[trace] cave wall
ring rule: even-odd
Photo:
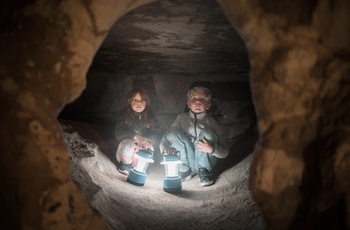
[[[257,114],[260,138],[255,149],[255,158],[253,163],[250,185],[254,198],[260,205],[270,229],[302,228],[309,229],[346,229],[350,228],[349,217],[349,191],[347,171],[349,164],[349,114],[348,102],[350,89],[349,80],[349,27],[350,23],[346,16],[350,9],[350,1],[309,1],[301,3],[301,1],[271,1],[267,3],[260,1],[243,3],[238,9],[244,8],[246,11],[236,10],[238,6],[225,1],[220,2],[245,36],[251,63],[251,81],[254,103]]]
[[[260,206],[269,229],[310,228],[346,229],[350,227],[349,183],[350,149],[348,105],[350,94],[350,68],[349,59],[350,43],[349,22],[350,2],[345,0],[297,1],[272,1],[264,2],[259,0],[239,1],[219,0],[222,8],[247,45],[251,66],[250,80],[255,108],[258,119],[259,137],[251,170],[250,188],[256,201]],[[69,178],[69,162],[67,150],[62,140],[56,118],[64,106],[78,97],[86,85],[85,77],[94,55],[113,24],[128,11],[150,1],[116,1],[112,0],[81,2],[69,1],[16,1],[12,5],[7,0],[0,4],[5,17],[1,17],[1,47],[0,62],[1,90],[1,171],[2,178],[1,203],[1,225],[14,229],[47,229],[51,228],[70,229],[78,228],[101,229],[107,228],[107,224],[98,214],[91,210],[79,189]],[[87,225],[86,218],[92,220]]]
[[[79,188],[69,177],[69,161],[67,147],[63,142],[61,136],[61,131],[56,120],[58,114],[65,104],[69,103],[80,95],[85,86],[85,76],[95,53],[110,28],[119,17],[134,8],[148,1],[110,1],[79,2],[75,1],[17,1],[15,5],[12,1],[3,1],[0,8],[6,12],[7,17],[1,21],[0,63],[1,87],[1,159],[2,186],[1,193],[1,225],[6,229],[109,229],[103,218],[90,208]]]

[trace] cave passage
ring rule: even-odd
[[[154,206],[163,199],[162,208],[165,216],[173,212],[177,213],[178,218],[175,222],[184,221],[183,225],[188,227],[192,221],[185,216],[197,203],[220,194],[227,200],[227,187],[234,186],[240,193],[235,199],[244,196],[244,203],[237,201],[241,211],[255,214],[244,218],[252,225],[260,227],[258,208],[251,199],[247,184],[251,155],[257,136],[254,107],[252,101],[248,77],[249,71],[249,63],[247,51],[240,37],[230,24],[217,3],[210,1],[203,1],[200,5],[195,1],[164,1],[142,6],[126,15],[114,25],[96,55],[87,75],[87,85],[81,96],[74,102],[66,106],[59,116],[59,120],[63,128],[65,141],[69,147],[74,161],[71,174],[73,179],[78,181],[86,196],[91,199],[92,206],[99,210],[116,228],[121,220],[125,226],[129,226],[131,218],[123,215],[116,216],[110,213],[119,213],[110,204],[117,201],[133,206],[124,196],[129,196],[138,203],[147,207],[150,203]],[[164,167],[160,165],[161,158],[159,151],[155,151],[155,162],[149,166],[146,184],[141,187],[133,186],[125,182],[126,177],[117,172],[115,154],[118,143],[114,136],[115,123],[125,104],[127,92],[133,87],[140,86],[149,92],[153,111],[155,111],[163,133],[169,127],[179,113],[186,111],[186,93],[191,87],[201,85],[209,88],[213,95],[213,103],[208,113],[216,119],[222,128],[225,139],[230,147],[230,154],[225,160],[220,158],[213,172],[217,183],[209,188],[199,188],[198,176],[187,182],[183,182],[183,189],[181,193],[171,197],[162,191],[162,185],[164,174]],[[157,226],[164,221],[155,221],[142,218],[138,221],[149,226]],[[155,195],[161,200],[157,201],[149,197],[150,201],[145,201],[141,194]],[[221,220],[220,226],[229,226],[231,221]],[[184,205],[184,200],[192,200],[189,204]],[[207,210],[204,217],[212,212]],[[233,178],[236,184],[230,184]],[[218,194],[217,187],[222,189]]]
[[[115,153],[117,144],[114,138],[114,130],[117,118],[125,106],[127,93],[133,87],[142,87],[150,93],[151,106],[156,115],[161,126],[162,132],[166,131],[178,114],[187,110],[186,101],[186,93],[191,87],[201,85],[211,89],[213,96],[213,101],[209,114],[215,118],[222,127],[224,135],[228,145],[232,146],[246,131],[255,127],[255,116],[249,84],[249,63],[248,54],[243,41],[239,35],[231,25],[217,3],[210,1],[204,1],[199,4],[195,1],[172,1],[157,2],[140,7],[121,18],[111,29],[108,35],[96,54],[87,76],[87,85],[81,96],[75,101],[64,108],[58,119],[74,120],[87,123],[93,126],[106,139],[110,146],[105,154],[116,164]],[[227,168],[216,170],[222,173]],[[224,163],[230,166],[234,164]]]

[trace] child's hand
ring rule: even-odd
[[[178,153],[176,152],[178,152],[176,148],[172,147],[168,147],[163,150],[163,155],[174,155]]]
[[[149,140],[138,134],[137,133],[134,137],[135,142],[136,140],[137,146],[140,149],[147,149],[147,148],[149,144]]]
[[[204,152],[208,153],[212,153],[214,150],[213,146],[211,145],[203,138],[203,139],[198,141],[197,146],[198,146],[198,150]]]

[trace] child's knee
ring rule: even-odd
[[[215,133],[212,129],[206,127],[202,129],[199,136],[201,140],[203,138],[204,138],[209,141],[211,142],[215,142],[217,139],[217,137]]]
[[[181,131],[176,129],[177,130],[173,130],[167,133],[166,138],[168,141],[172,142],[178,140],[181,136],[182,135]]]
[[[125,139],[121,141],[119,145],[120,146],[122,147],[120,148],[134,148],[135,146],[134,140],[132,139]]]
[[[131,139],[123,139],[119,144],[117,149],[116,156],[118,162],[123,161],[130,161],[130,160],[134,153],[134,150],[136,146],[133,140]]]

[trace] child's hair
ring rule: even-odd
[[[194,87],[189,90],[187,94],[187,100],[189,100],[194,92],[199,92],[203,93],[204,97],[204,99],[210,102],[212,97],[212,94],[210,90],[205,87],[199,86],[195,87]]]
[[[158,123],[157,119],[150,106],[150,102],[149,97],[147,91],[139,87],[137,87],[129,91],[127,102],[127,106],[125,107],[123,116],[121,117],[120,122],[124,123],[128,125],[131,125],[133,121],[132,116],[133,118],[132,114],[134,113],[131,107],[131,102],[137,93],[140,93],[141,99],[146,101],[146,105],[145,109],[142,113],[144,117],[144,127],[148,128],[152,126],[157,123]]]
[[[127,101],[128,105],[130,105],[133,99],[137,93],[139,93],[141,97],[141,99],[146,101],[146,108],[150,106],[150,103],[149,96],[146,90],[143,89],[139,87],[138,87],[131,89],[128,95],[128,97]]]

